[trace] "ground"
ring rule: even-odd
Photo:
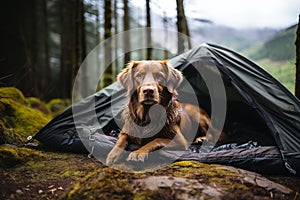
[[[95,159],[90,158],[86,155],[44,151],[21,148],[9,145],[2,145],[0,148],[1,153],[15,151],[20,156],[16,162],[11,162],[7,165],[1,165],[0,174],[0,199],[30,199],[34,200],[47,199],[158,199],[271,199],[300,199],[299,192],[300,179],[293,177],[264,177],[255,173],[227,166],[217,165],[210,165],[197,162],[189,161],[176,162],[155,171],[144,171],[136,173],[122,172],[118,170],[105,166]]]
[[[224,165],[204,164],[199,162],[189,161],[176,162],[155,170],[140,171],[136,173],[123,172],[113,168],[105,166],[94,158],[90,158],[86,155],[61,152],[55,152],[44,149],[31,149],[22,147],[27,136],[32,135],[47,123],[59,109],[63,109],[65,105],[58,100],[52,101],[52,105],[46,104],[35,98],[25,98],[21,92],[14,88],[0,88],[0,199],[34,200],[47,199],[130,199],[138,200],[151,199],[277,199],[289,199],[293,200],[300,199],[300,177],[271,176],[267,177],[248,171]],[[130,167],[123,164],[121,168]]]

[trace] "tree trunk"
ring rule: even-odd
[[[51,91],[53,88],[53,86],[51,82],[51,72],[50,61],[49,44],[49,40],[48,15],[47,6],[47,2],[46,0],[42,0],[43,5],[44,21],[44,54],[45,72],[45,76],[46,76],[44,85],[43,90],[48,92],[47,93],[45,97],[46,98],[51,98]]]
[[[100,26],[100,20],[99,18],[100,14],[99,7],[99,3],[100,2],[96,1],[96,8],[97,6],[96,11],[96,45],[98,45],[99,45],[100,41],[100,28],[101,24]],[[99,46],[97,46],[96,50],[97,54],[96,59],[95,57],[96,61],[96,66],[97,74],[100,74],[101,70],[100,72],[100,59],[99,61],[100,50]]]
[[[25,46],[25,50],[26,60],[24,67],[25,68],[24,81],[25,91],[34,96],[38,95],[37,75],[36,77],[37,68],[38,46],[36,40],[38,36],[37,31],[37,15],[36,0],[32,0],[27,2],[26,1],[24,8],[25,15],[20,17],[23,17],[21,24],[23,33],[21,33],[23,36]]]
[[[150,4],[150,0],[146,0],[146,27],[150,28],[146,31],[147,36],[146,34],[146,41],[147,47],[146,58],[147,60],[151,60],[152,58],[152,49],[151,28],[150,30],[151,26],[151,15]]]
[[[76,44],[75,39],[75,34],[77,34],[75,27],[76,16],[75,12],[77,12],[76,6],[79,5],[71,1],[73,0],[66,0],[59,2],[61,3],[60,8],[60,20],[61,24],[60,25],[61,29],[60,36],[60,49],[61,47],[60,57],[61,61],[60,72],[59,76],[60,86],[59,98],[69,98],[71,94],[72,82],[72,77],[75,76],[74,73],[77,69],[77,63],[75,60],[78,55],[75,56],[76,52],[75,51]]]
[[[85,19],[84,15],[85,13],[84,0],[81,0],[79,6],[79,12],[80,26],[78,27],[80,30],[80,39],[81,51],[79,67],[80,67],[82,62],[83,62],[86,57],[86,40],[85,23]],[[89,95],[88,80],[87,68],[84,66],[80,69],[82,73],[81,78],[81,93],[82,97],[86,97]],[[73,80],[74,82],[74,78],[73,76]]]
[[[131,56],[130,49],[131,48],[130,33],[128,32],[125,34],[124,41],[124,54],[125,52],[124,62],[125,64],[129,62],[131,60]],[[128,0],[124,0],[124,31],[128,31],[130,28],[130,22],[129,24],[130,19],[129,12],[128,4]],[[125,65],[124,66],[125,68]]]
[[[114,35],[117,35],[119,32],[119,21],[118,17],[119,19],[118,12],[118,0],[114,0],[113,16],[114,18]],[[114,48],[113,50],[115,59],[116,58],[118,58],[118,53],[119,43],[118,39],[115,39],[114,42]],[[118,72],[119,72],[121,68],[118,64],[118,60],[116,59],[113,66],[117,73]]]
[[[73,35],[74,39],[74,43],[73,47],[74,49],[73,53],[74,57],[74,62],[72,70],[72,78],[71,83],[74,88],[72,89],[76,91],[77,91],[75,99],[79,99],[84,97],[86,96],[88,91],[87,86],[87,79],[86,68],[83,67],[81,70],[80,79],[76,79],[76,84],[74,84],[74,81],[76,77],[82,62],[85,59],[86,55],[86,51],[85,30],[85,21],[84,12],[85,14],[83,0],[75,0],[74,15],[73,20],[74,18],[74,22],[73,25],[75,30]],[[71,90],[68,92],[72,92]]]
[[[189,31],[187,21],[185,15],[184,9],[183,0],[176,0],[177,6],[177,22],[178,40],[178,53],[181,53],[186,50],[191,48],[191,44],[189,36]]]
[[[112,10],[112,4],[111,0],[105,0],[104,5],[104,38],[106,41],[105,40],[104,49],[104,65],[106,69],[105,70],[102,79],[101,83],[102,82],[101,86],[102,88],[114,82],[114,78],[115,74],[113,69],[111,61],[112,61],[111,52],[112,54],[112,47],[111,40],[106,40],[107,39],[109,39],[112,35]]]
[[[166,45],[168,41],[168,29],[167,31],[168,27],[167,28],[168,24],[168,18],[165,11],[164,11],[163,15],[163,19],[164,35],[164,59],[168,59],[169,55],[168,57],[168,51]]]
[[[296,39],[295,43],[296,47],[296,72],[295,89],[295,95],[299,100],[300,98],[300,14],[299,16],[299,20],[297,29],[296,34]]]

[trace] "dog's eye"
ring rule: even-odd
[[[138,72],[136,75],[136,78],[142,78],[142,74]]]
[[[156,80],[159,82],[163,82],[165,78],[163,74],[161,73],[159,73],[155,75]]]
[[[139,82],[143,79],[143,74],[139,72],[135,74],[135,80]]]

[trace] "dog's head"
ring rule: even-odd
[[[183,77],[180,71],[175,69],[166,61],[131,61],[126,67],[118,76],[118,80],[124,88],[126,88],[128,92],[128,96],[136,95],[138,102],[144,105],[151,105],[159,103],[164,100],[165,96],[164,93],[168,93],[169,96],[175,95],[177,94],[176,89],[182,81]]]

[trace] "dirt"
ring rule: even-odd
[[[72,154],[60,153],[44,152],[45,156],[44,159],[39,159],[35,161],[28,161],[28,162],[19,164],[11,168],[0,169],[0,199],[30,199],[34,200],[43,199],[56,199],[68,189],[71,186],[75,184],[78,179],[82,178],[90,172],[96,169],[99,165],[95,159],[89,159],[86,155]]]
[[[38,151],[41,157],[23,161],[13,166],[0,169],[0,199],[28,199],[32,200],[49,199],[292,199],[300,199],[299,192],[300,179],[293,177],[264,177],[255,173],[231,167],[219,165],[209,165],[197,162],[176,162],[155,171],[147,171],[136,173],[131,173],[123,172],[105,166],[93,158],[88,158],[87,155],[62,153],[58,152]],[[262,184],[253,182],[254,178],[255,180],[266,181]]]
[[[35,98],[25,98],[23,94],[15,88],[0,88],[0,199],[11,200],[39,200],[70,199],[74,200],[93,199],[132,199],[136,200],[157,199],[271,199],[300,200],[300,177],[287,177],[279,176],[265,177],[255,173],[228,166],[203,164],[199,162],[188,161],[176,162],[155,170],[147,170],[136,173],[123,172],[106,166],[95,159],[86,155],[47,151],[43,149],[37,150],[20,147],[28,135],[32,135],[65,107],[64,101],[54,100],[49,106]],[[123,164],[118,169],[131,167]]]

